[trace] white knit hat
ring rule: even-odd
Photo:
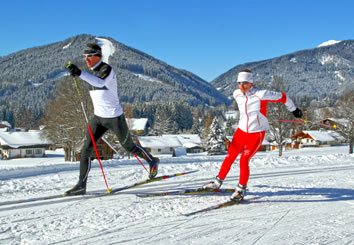
[[[238,73],[237,83],[238,82],[247,82],[245,81],[252,83],[253,83],[253,73],[244,71],[242,71]]]

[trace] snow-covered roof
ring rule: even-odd
[[[238,111],[230,110],[231,111],[226,111],[225,114],[226,119],[230,119],[231,118],[236,119],[238,117],[239,113]]]
[[[181,147],[183,146],[176,136],[166,135],[162,135],[164,136],[142,136],[138,137],[140,144],[144,147],[153,148],[157,148],[176,147]]]
[[[264,137],[262,144],[263,145],[271,145],[269,141],[265,138]]]
[[[306,134],[310,135],[314,140],[323,142],[326,141],[335,141],[336,139],[331,135],[330,131],[317,131],[312,130],[308,131],[302,131]]]
[[[336,123],[338,123],[344,126],[347,126],[349,124],[349,120],[342,118],[328,118],[328,120],[330,120]]]
[[[194,145],[191,147],[200,146],[201,142],[200,136],[196,134],[181,134],[179,135],[163,135],[166,136],[176,136],[180,142],[181,142],[184,147],[191,148],[188,146]]]
[[[173,135],[151,136],[144,136],[138,137],[138,138],[140,142],[143,147],[155,148],[178,147],[192,148],[196,147],[200,147],[201,143],[201,140],[198,134],[184,134],[182,135]]]
[[[9,128],[11,128],[12,127],[10,123],[6,121],[2,121],[1,120],[0,125],[3,125]]]
[[[148,122],[148,118],[126,118],[128,126],[130,129],[131,130],[136,130],[134,131],[140,130],[144,130]]]
[[[41,139],[40,131],[38,130],[31,130],[27,132],[1,132],[0,130],[0,145],[3,146],[8,146],[12,148],[17,148],[25,146],[43,145],[47,145],[51,143],[46,139],[42,138]]]

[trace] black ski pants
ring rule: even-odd
[[[134,143],[130,134],[126,121],[124,114],[121,115],[121,116],[113,118],[103,118],[96,116],[89,122],[95,142],[96,144],[106,131],[111,130],[116,134],[120,143],[127,151],[137,155],[145,160],[150,163],[153,161],[153,157],[142,147]],[[88,129],[87,132],[84,144],[81,150],[80,163],[80,174],[79,181],[86,182],[91,166],[91,160],[90,156],[94,149],[94,148],[89,131]]]

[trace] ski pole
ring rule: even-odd
[[[317,123],[305,120],[291,120],[281,119],[278,121],[289,122],[297,122],[306,123],[310,123],[322,126],[324,126],[336,129],[338,127],[335,125],[329,125],[321,123]]]
[[[94,148],[96,153],[97,158],[102,172],[107,189],[107,192],[110,193],[111,191],[111,190],[108,185],[104,172],[101,162],[96,145],[95,140],[93,136],[92,131],[90,125],[88,125],[88,127],[91,139],[93,143]],[[80,91],[75,78],[73,78],[75,86],[77,90],[78,95],[81,103],[82,110],[84,114],[86,121],[87,125],[88,123],[88,118],[85,110],[84,105],[82,100]],[[72,63],[69,60],[67,67]],[[105,139],[103,138],[102,138],[103,140]]]
[[[149,172],[142,162],[141,161],[135,153],[134,155],[139,162],[147,172],[149,175]]]
[[[88,119],[84,106],[83,102],[81,98],[81,94],[80,90],[78,86],[75,78],[73,78],[75,86],[77,90],[78,96],[79,96],[82,109],[83,112],[87,123],[88,123]],[[113,146],[103,137],[102,136],[102,140],[117,154],[119,154],[117,150],[115,150]],[[135,153],[134,155],[147,172],[148,174],[149,172],[137,156]],[[68,67],[71,63],[70,61],[69,61],[66,67]],[[103,172],[103,169],[102,170]]]
[[[89,132],[91,137],[92,142],[96,153],[97,159],[99,163],[105,183],[107,188],[107,192],[110,193],[111,193],[112,190],[108,187],[108,185],[103,169],[101,161],[99,155],[96,145],[95,140],[93,136],[93,134],[90,126],[88,125]]]

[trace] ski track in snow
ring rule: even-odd
[[[104,197],[90,198],[81,197],[63,198],[5,206],[0,206],[0,244],[152,244],[257,244],[354,244],[354,155],[347,154],[348,146],[343,147],[313,148],[284,152],[283,157],[279,158],[276,152],[258,152],[250,163],[251,174],[246,198],[259,197],[246,203],[209,211],[186,217],[183,214],[199,210],[228,200],[230,194],[210,194],[146,197],[137,197],[135,193],[157,192],[187,188],[196,188],[216,177],[225,156],[190,155],[176,158],[161,156],[159,175],[198,170],[198,172],[155,182]],[[78,163],[65,163],[59,153],[50,153],[46,159],[21,159],[0,161],[0,202],[58,194],[62,193],[76,183],[78,175]],[[110,188],[125,186],[147,178],[147,172],[133,159],[102,161]],[[98,163],[94,162],[88,182],[88,191],[105,191],[105,186]],[[235,188],[238,181],[239,168],[236,160],[224,182],[223,188]]]

